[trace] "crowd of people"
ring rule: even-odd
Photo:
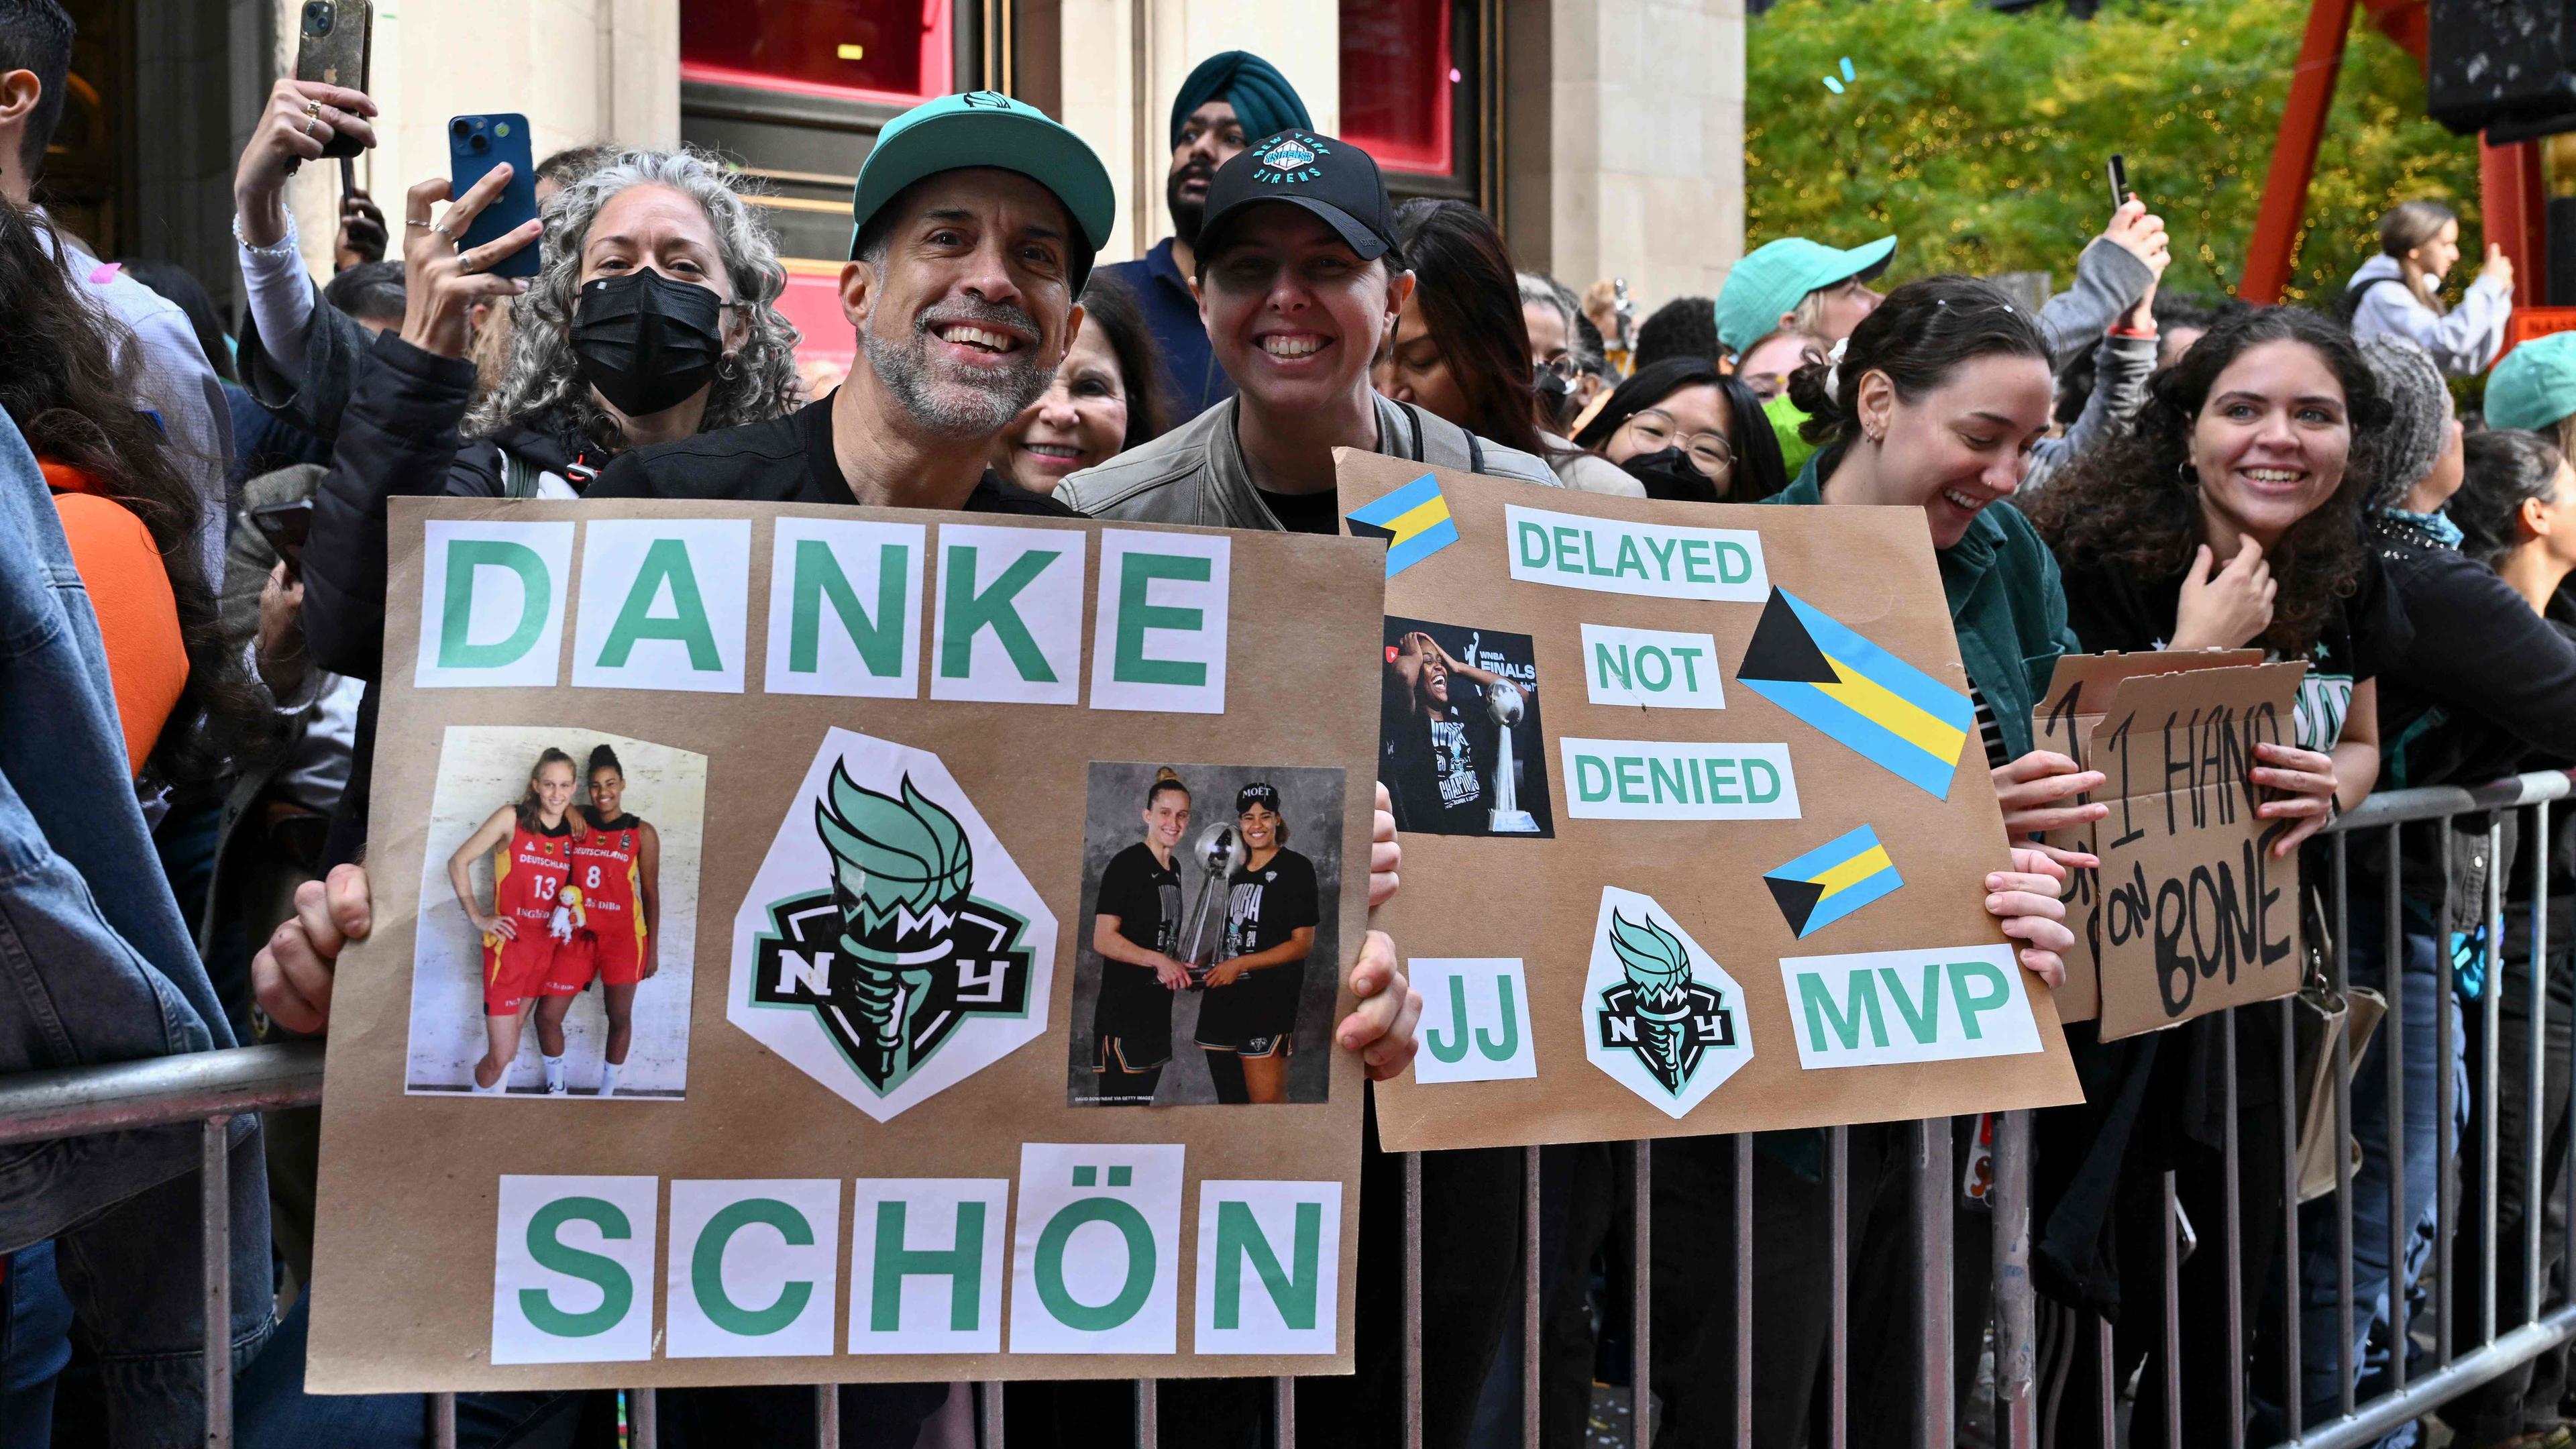
[[[233,224],[246,309],[235,326],[175,267],[100,263],[38,204],[74,35],[54,0],[0,0],[0,609],[0,937],[22,988],[0,1012],[0,1073],[148,1057],[326,1032],[335,958],[377,914],[364,860],[394,496],[791,501],[1337,533],[1333,449],[1349,447],[1543,487],[1679,502],[1916,508],[1926,516],[2005,828],[1981,902],[2039,980],[2062,980],[2068,872],[2098,863],[2037,837],[2102,817],[2101,773],[2034,744],[2031,709],[2064,654],[2246,646],[2310,665],[2291,739],[2251,762],[2272,852],[2326,878],[2316,834],[2375,788],[2478,782],[2576,755],[2576,335],[2503,348],[2514,274],[2498,250],[2453,305],[2459,222],[2436,201],[2391,209],[2375,256],[2327,312],[2165,292],[2166,225],[2132,196],[2073,260],[2071,287],[2035,309],[1979,278],[1928,275],[1882,291],[1901,242],[1774,238],[1737,261],[1718,296],[1668,299],[1631,327],[1623,288],[1572,288],[1519,262],[1489,217],[1464,201],[1396,201],[1364,148],[1320,132],[1286,76],[1243,51],[1207,59],[1172,103],[1166,236],[1139,260],[1095,267],[1116,203],[1087,143],[1031,106],[987,93],[929,101],[885,125],[859,164],[841,304],[858,356],[836,389],[808,395],[774,236],[718,159],[603,141],[538,163],[539,218],[470,247],[460,240],[512,177],[410,185],[397,232],[362,193],[346,198],[327,280],[309,273],[284,184],[337,137],[372,146],[377,102],[348,87],[279,80],[238,163]],[[2445,1172],[2434,1073],[2539,1050],[2525,1004],[2543,969],[2555,1067],[2575,995],[2564,956],[2507,935],[2500,982],[2457,971],[2462,995],[2505,990],[2502,1036],[2439,1004],[2448,958],[2475,961],[2488,859],[2435,829],[2407,837],[2404,899],[2356,867],[2342,969],[2355,985],[2402,985],[2406,1118],[2388,1121],[2379,1046],[2355,1068],[2354,1298],[2338,1294],[2327,1220],[2302,1221],[2300,1301],[2284,1302],[2281,1183],[2223,1161],[2230,1068],[2242,1161],[2280,1160],[2279,1034],[2203,1022],[2116,1043],[2068,1029],[2086,1102],[2037,1114],[2032,1256],[2052,1443],[2094,1443],[2112,1417],[2099,1389],[2179,1375],[2178,1427],[2161,1393],[2137,1394],[2131,1435],[2204,1444],[2283,1427],[2282,1324],[2299,1316],[2306,1422],[2393,1380],[2391,1324],[2434,1273],[2432,1218]],[[47,1144],[0,1162],[0,1445],[179,1442],[201,1415],[194,1127]],[[1848,1311],[1850,1442],[1909,1445],[1911,1253],[1954,1252],[1962,1389],[1992,1314],[1981,1199],[1962,1197],[1955,1244],[1911,1244],[1904,1123],[1848,1134],[1849,1303],[1835,1305],[1822,1134],[1765,1133],[1752,1150],[1753,1445],[1810,1443],[1824,1421],[1830,1325]],[[1646,1375],[1670,1445],[1736,1442],[1735,1151],[1723,1138],[1655,1143],[1651,1361],[1616,1363],[1626,1182],[1608,1143],[1545,1150],[1539,1230],[1543,1441],[1583,1443],[1597,1371]],[[498,1090],[533,1015],[547,1091],[563,1090],[563,1005],[598,977],[611,1012],[600,1090],[613,1091],[636,981],[653,969],[653,830],[621,812],[622,768],[608,750],[547,754],[447,865],[494,961],[548,956],[490,1015],[476,1090]],[[301,1393],[317,1134],[310,1111],[235,1123],[231,1343],[242,1444],[421,1443],[420,1399]],[[1435,1446],[1519,1442],[1490,1413],[1518,1385],[1522,1154],[1466,1150],[1421,1162],[1422,1430]],[[1365,1142],[1355,1376],[1300,1380],[1301,1418],[1352,1444],[1402,1439],[1401,1166]],[[586,841],[632,883],[615,931],[477,890],[471,863],[522,839]],[[663,1442],[791,1442],[815,1426],[809,1389],[665,1392]],[[1334,1033],[1380,1079],[1406,1069],[1421,1003],[1375,932],[1347,974],[1360,1006]],[[2464,1445],[2564,1442],[2563,1365],[2543,1358],[2446,1410]],[[1012,1437],[1034,1443],[1129,1442],[1126,1386],[1013,1385]],[[604,1394],[462,1395],[459,1443],[513,1444],[546,1426],[613,1443]],[[1191,1443],[1259,1443],[1266,1381],[1165,1383],[1161,1431]],[[842,1442],[911,1446],[952,1391],[933,1383],[842,1389]],[[2235,1243],[2180,1265],[2178,1332],[2161,1325],[2164,1173],[2192,1224]],[[1395,892],[1401,855],[1382,789],[1370,901]],[[2448,379],[2489,371],[2480,417],[2461,417]],[[2246,1358],[2229,1361],[2231,1302],[2244,1305]],[[2494,1291],[2521,1302],[2518,1252]],[[2507,1091],[2502,1141],[2529,1130]]]

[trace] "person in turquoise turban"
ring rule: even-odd
[[[1188,279],[1195,271],[1195,251],[1210,181],[1219,167],[1245,148],[1247,141],[1293,128],[1311,129],[1313,124],[1302,98],[1277,67],[1260,57],[1238,49],[1209,57],[1192,70],[1175,96],[1170,121],[1172,153],[1165,194],[1175,230],[1139,260],[1101,267],[1135,292],[1165,361],[1173,425],[1184,423],[1232,395],[1235,386],[1215,360]]]

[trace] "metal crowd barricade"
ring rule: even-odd
[[[2249,1337],[2268,1328],[2281,1338],[2281,1381],[2266,1385],[2238,1372],[2226,1387],[2236,1425],[2231,1449],[2245,1449],[2252,1397],[2276,1399],[2288,1429],[2279,1449],[2346,1449],[2367,1444],[2576,1338],[2576,1211],[2565,1211],[2558,1289],[2544,1285],[2544,1189],[2564,1207],[2576,1164],[2576,1049],[2562,1058],[2570,1082],[2555,1184],[2543,1164],[2549,971],[2548,901],[2552,875],[2551,805],[2572,793],[2569,774],[2545,771],[2482,786],[2379,793],[2332,825],[2330,986],[2348,986],[2349,842],[2368,831],[2386,843],[2384,936],[2388,1013],[2380,1028],[2391,1133],[2402,1133],[2406,1055],[2427,1049],[2404,1034],[2401,829],[2449,831],[2462,816],[2486,815],[2486,860],[2500,865],[2503,816],[2518,811],[2530,948],[2524,1081],[2502,1081],[2504,871],[2487,871],[2483,915],[2482,1064],[2468,1127],[2480,1142],[2476,1284],[2457,1282],[2460,1143],[2453,1132],[2452,953],[2437,949],[2437,1105],[2441,1134],[2430,1291],[2433,1325],[2429,1372],[2408,1377],[2413,1330],[2404,1293],[2392,1290],[2380,1335],[2393,1386],[2357,1403],[2345,1332],[2333,1346],[2301,1345],[2299,1134],[2294,1003],[2246,1006],[2224,1016],[2224,1220],[2215,1226],[2232,1284],[2225,1321],[2230,1363],[2246,1366]],[[204,1309],[209,1342],[223,1342],[230,1314],[227,1124],[240,1113],[319,1103],[322,1048],[305,1042],[0,1079],[0,1146],[191,1120],[202,1124]],[[2044,1443],[2036,1369],[2029,1112],[1998,1115],[1990,1205],[1993,1243],[1993,1443],[2024,1449]],[[1911,1328],[1919,1357],[1910,1415],[1924,1449],[1958,1444],[1962,1414],[1954,1392],[1952,1218],[1957,1189],[1950,1123],[1942,1118],[1907,1128],[1913,1241],[1922,1244]],[[1846,1449],[1851,1276],[1849,1128],[1828,1130],[1824,1165],[1831,1219],[1826,1420],[1809,1428],[1809,1449]],[[1631,1446],[1646,1449],[1652,1439],[1651,1144],[1631,1143]],[[1735,1439],[1753,1438],[1752,1344],[1763,1314],[1753,1297],[1753,1138],[1733,1137]],[[2236,1038],[2249,1030],[2280,1035],[2283,1151],[2278,1165],[2239,1161]],[[1520,1443],[1541,1443],[1540,1155],[1523,1152]],[[1424,1443],[1421,1160],[1404,1163],[1403,1438],[1409,1449]],[[2172,1449],[2183,1446],[2175,1177],[2165,1174],[2163,1283],[2129,1286],[2131,1302],[2160,1308],[2164,1374],[2134,1391],[2162,1397]],[[2239,1240],[2242,1172],[2280,1172],[2284,1207],[2277,1275],[2249,1283]],[[2350,1323],[2354,1303],[2352,1159],[2337,1151],[2333,1209],[2339,1322]],[[2302,1351],[2331,1354],[2342,1380],[2338,1414],[2323,1423],[2302,1424]],[[231,1376],[226,1354],[206,1355],[207,1445],[231,1444]],[[2506,1149],[2521,1157],[2520,1242],[2499,1240],[2499,1159]],[[2111,1325],[2093,1318],[2104,1444],[2115,1443]],[[2338,1143],[2351,1136],[2351,1061],[2341,1034],[2333,1039],[2333,1123]],[[1004,1441],[1002,1384],[975,1384],[977,1438],[988,1449]],[[657,1405],[651,1389],[629,1391],[630,1444],[655,1449]],[[2402,1265],[2408,1234],[2403,1171],[2390,1172],[2389,1254]],[[1295,1445],[1294,1380],[1274,1381],[1274,1444]],[[2522,1255],[2522,1302],[2501,1313],[2495,1297],[2501,1253]],[[2502,1142],[2495,1111],[2506,1089],[2519,1091],[2526,1114],[2522,1141]],[[1155,1381],[1135,1384],[1139,1449],[1157,1445]],[[455,1399],[441,1393],[426,1405],[433,1443],[454,1449]],[[819,1449],[840,1443],[835,1388],[815,1387]],[[2455,1348],[2464,1286],[2478,1306],[2474,1343]],[[2269,1292],[2285,1307],[2277,1324],[2257,1323]]]

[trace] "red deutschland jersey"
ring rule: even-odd
[[[587,835],[572,842],[573,883],[581,888],[588,915],[587,930],[600,937],[628,936],[641,946],[647,931],[639,907],[641,821],[630,813],[608,822],[584,806],[590,829]]]
[[[522,942],[545,936],[558,892],[567,881],[573,864],[573,840],[568,820],[551,831],[514,822],[510,839],[494,852],[495,914],[520,922],[519,938]]]

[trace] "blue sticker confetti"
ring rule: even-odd
[[[1830,75],[1823,77],[1822,82],[1827,88],[1837,95],[1845,93],[1845,82],[1856,82],[1856,75],[1851,59],[1846,56],[1840,60],[1841,77],[1840,81]]]

